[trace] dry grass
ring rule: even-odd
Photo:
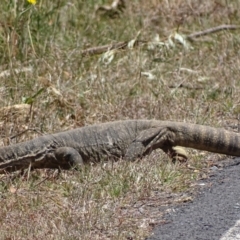
[[[174,47],[159,46],[159,42],[169,43],[168,37],[178,29],[180,36],[224,24],[239,24],[240,1],[195,1],[176,0],[172,1],[151,0],[128,1],[125,10],[118,17],[112,18],[95,14],[95,8],[110,1],[52,1],[40,0],[33,6],[24,1],[5,1],[0,2],[0,121],[2,145],[23,141],[42,134],[55,132],[94,123],[121,119],[148,118],[176,120],[223,127],[236,124],[240,108],[239,54],[240,44],[240,31],[223,31],[202,37],[190,43],[191,48],[186,49],[183,45],[176,43]],[[188,165],[184,166],[171,164],[165,155],[158,151],[148,157],[135,163],[119,162],[87,166],[79,172],[64,172],[59,175],[52,171],[38,171],[20,176],[2,176],[0,180],[0,226],[0,239],[144,239],[150,232],[153,226],[162,222],[162,215],[169,204],[189,200],[191,182],[203,176],[207,165],[206,160],[216,157],[191,150]],[[86,48],[135,39],[154,41],[158,33],[160,41],[150,49],[145,45],[112,52],[102,55],[82,56],[81,51]]]

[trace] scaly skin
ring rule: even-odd
[[[152,120],[127,120],[125,121],[119,121],[100,124],[79,128],[64,132],[44,136],[25,142],[0,148],[0,173],[10,172],[26,168],[30,165],[32,169],[41,168],[57,168],[68,169],[76,165],[80,165],[85,162],[96,162],[104,160],[122,158],[131,161],[149,154],[158,147],[168,154],[173,158],[179,154],[184,157],[182,151],[173,147],[177,146],[186,147],[235,156],[240,156],[240,134],[221,129],[200,125],[177,122]]]

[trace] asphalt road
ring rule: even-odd
[[[211,173],[209,178],[199,182],[199,186],[198,190],[199,192],[193,202],[187,203],[180,206],[172,206],[170,210],[164,217],[166,223],[155,228],[152,236],[147,239],[150,240],[227,240],[240,240],[240,158],[236,158],[224,161],[222,167],[216,167]]]

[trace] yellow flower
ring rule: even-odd
[[[34,5],[35,5],[37,1],[35,0],[27,0],[28,2]]]

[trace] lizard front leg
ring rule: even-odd
[[[139,142],[135,141],[131,143],[128,148],[124,157],[127,161],[133,161],[137,159],[142,157],[143,156],[145,151],[146,151],[146,147],[144,146],[142,142]]]
[[[61,148],[57,148],[54,152],[46,154],[45,158],[42,164],[37,164],[32,168],[55,168],[66,169],[66,170],[77,167],[83,165],[83,160],[81,156],[78,151],[71,147],[59,147]]]

